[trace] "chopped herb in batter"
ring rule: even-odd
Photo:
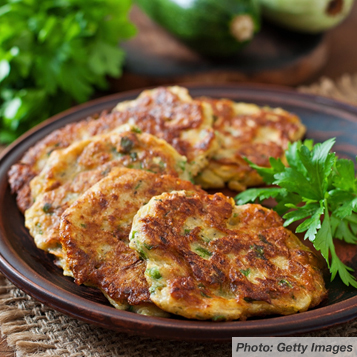
[[[109,166],[108,168],[107,168],[101,172],[101,175],[106,176],[111,170]]]
[[[201,296],[207,298],[211,298],[211,296],[209,296],[203,292],[201,290]]]
[[[145,273],[150,277],[153,279],[158,279],[162,278],[162,276],[159,271],[157,267],[154,267],[147,269]]]
[[[211,319],[214,321],[226,321],[226,320],[225,316],[217,315],[219,316],[215,316]]]
[[[244,269],[240,270],[241,273],[247,277],[250,273],[250,268],[247,268],[245,271]]]
[[[259,240],[263,242],[264,243],[272,245],[270,244],[272,243],[269,243],[264,235],[260,234],[258,234],[258,236]]]
[[[284,279],[283,279],[279,281],[278,284],[278,285],[282,286],[286,286],[290,288],[294,287],[293,286],[290,282]]]
[[[161,159],[159,162],[159,166],[161,169],[165,169],[166,165]]]
[[[204,248],[202,247],[197,247],[193,249],[195,250],[195,252],[201,257],[205,259],[207,259],[211,257],[212,255],[213,254]]]
[[[37,222],[39,223],[36,223],[36,227],[38,228],[38,234],[42,235],[43,234],[43,230],[41,228],[41,223]]]
[[[185,171],[186,163],[186,161],[180,161],[179,164],[180,169],[183,171]]]
[[[133,161],[136,161],[138,156],[136,152],[132,152],[131,151],[130,156]]]
[[[256,256],[260,259],[266,259],[264,255],[264,247],[254,244],[255,245],[250,247],[250,248],[255,250],[256,254]]]
[[[121,140],[120,145],[122,149],[123,152],[128,153],[131,151],[134,146],[134,142],[127,137],[122,137]]]
[[[133,231],[131,235],[130,240],[134,239],[137,233],[137,231]]]
[[[153,246],[146,243],[143,243],[144,247],[148,250],[150,250],[154,247]]]
[[[49,203],[45,203],[45,204],[42,209],[46,214],[51,213],[51,211],[52,205]]]

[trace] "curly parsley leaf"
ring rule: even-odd
[[[338,274],[343,282],[347,285],[351,285],[357,288],[357,282],[352,273],[353,269],[345,265],[336,254],[333,239],[337,238],[351,244],[357,244],[357,180],[355,174],[354,164],[351,160],[339,159],[331,150],[335,142],[334,137],[324,142],[313,145],[312,140],[290,144],[285,154],[289,167],[285,167],[280,160],[270,159],[271,168],[263,168],[251,163],[251,167],[257,170],[267,184],[277,185],[279,187],[250,189],[237,195],[236,199],[238,204],[260,201],[272,197],[278,202],[274,209],[280,214],[284,214],[285,226],[297,221],[303,220],[296,229],[296,233],[305,232],[305,239],[309,239],[326,260],[331,273],[331,281]]]

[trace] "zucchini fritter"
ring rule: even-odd
[[[63,213],[60,227],[61,241],[64,253],[63,266],[65,275],[73,276],[77,284],[84,284],[99,288],[116,308],[126,309],[133,304],[135,310],[143,310],[142,304],[151,302],[147,283],[144,276],[145,268],[145,263],[134,250],[129,248],[129,236],[133,218],[137,211],[154,196],[175,190],[182,190],[201,191],[191,183],[169,175],[160,176],[146,171],[120,168],[113,168],[109,175],[104,178],[87,191],[69,208]],[[145,306],[146,314],[155,315],[159,314],[159,310],[152,303]]]
[[[120,103],[112,113],[102,115],[98,118],[88,118],[77,123],[73,123],[55,131],[40,141],[25,154],[19,163],[13,165],[9,173],[9,180],[12,192],[17,194],[17,203],[22,213],[32,205],[29,183],[35,176],[39,174],[45,165],[52,151],[67,147],[75,142],[88,139],[96,135],[105,134],[126,123],[134,123],[144,131],[166,140],[182,155],[185,155],[192,164],[193,174],[197,174],[200,169],[207,164],[207,159],[217,148],[217,144],[212,126],[212,108],[206,103],[192,100],[188,93],[187,89],[180,87],[163,87],[143,92],[136,100]]]
[[[36,245],[41,249],[48,251],[61,259],[62,253],[62,248],[59,242],[59,234],[58,230],[61,216],[64,211],[89,188],[109,174],[113,167],[124,167],[140,169],[160,174],[169,174],[186,180],[190,178],[189,165],[186,158],[178,154],[176,150],[163,140],[146,133],[138,133],[136,128],[124,125],[113,132],[75,143],[67,148],[53,152],[41,173],[31,181],[32,196],[34,203],[25,213],[25,224],[34,238]]]
[[[151,300],[163,310],[189,318],[200,319],[224,320],[245,319],[251,316],[274,314],[290,314],[306,310],[319,304],[326,295],[324,283],[317,259],[309,249],[303,245],[293,233],[283,227],[282,219],[273,211],[258,205],[235,206],[234,200],[219,194],[212,195],[190,192],[178,191],[153,197],[149,203],[140,209],[134,219],[130,239],[130,247],[141,253],[147,263],[145,275],[150,286]]]
[[[218,148],[218,146],[212,126],[213,122],[213,115],[212,108],[209,104],[202,101],[194,100],[191,98],[186,88],[176,86],[167,88],[160,87],[156,89],[143,91],[136,101],[132,101],[120,103],[114,108],[113,113],[122,113],[123,117],[123,122],[133,124],[137,126],[142,130],[165,140],[169,143],[182,155],[186,156],[191,165],[194,176],[208,163],[208,159]]]
[[[249,164],[244,160],[244,156],[256,165],[270,167],[269,157],[280,158],[285,162],[284,153],[288,146],[289,141],[296,141],[302,138],[306,130],[297,116],[279,108],[274,109],[266,107],[262,108],[252,104],[236,103],[226,99],[219,100],[203,98],[202,100],[212,105],[215,120],[213,125],[220,147],[210,160],[209,165],[197,176],[196,181],[204,188],[219,188],[224,187],[226,182],[231,190],[242,191],[248,187],[262,184],[263,180]]]

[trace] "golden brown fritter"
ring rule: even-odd
[[[142,92],[136,101],[119,103],[113,111],[113,114],[122,113],[123,117],[123,122],[133,124],[137,126],[142,130],[165,140],[169,143],[182,155],[186,156],[192,167],[192,173],[197,174],[207,163],[209,158],[218,148],[214,132],[212,128],[213,120],[212,107],[206,103],[201,101],[193,100],[190,96],[186,88],[176,86],[167,88],[159,88]]]
[[[121,125],[129,122],[134,123],[142,130],[165,140],[173,146],[181,155],[185,155],[192,164],[192,168],[194,175],[207,163],[207,159],[217,148],[217,144],[212,126],[212,108],[207,104],[192,100],[188,93],[187,89],[180,87],[162,87],[154,90],[144,91],[136,100],[120,103],[112,113],[103,115],[98,118],[88,119],[68,125],[55,131],[46,137],[29,150],[23,157],[20,162],[14,165],[9,172],[9,180],[12,192],[17,194],[17,202],[22,213],[31,206],[32,202],[30,198],[29,181],[40,173],[48,159],[51,152],[68,146],[75,142],[88,139],[96,135],[107,133]]]
[[[151,302],[147,283],[144,277],[145,262],[139,258],[139,254],[129,248],[129,234],[134,216],[140,208],[154,196],[174,190],[200,190],[191,183],[169,175],[160,176],[146,171],[140,170],[114,168],[108,176],[101,180],[84,194],[69,208],[63,213],[61,224],[61,241],[65,255],[63,267],[66,275],[73,276],[77,284],[84,284],[97,287],[106,295],[114,306],[120,309],[126,309],[131,305],[140,305]],[[156,313],[151,310],[151,315]]]
[[[157,138],[147,133],[138,133],[136,128],[125,125],[112,132],[75,143],[67,148],[53,152],[41,173],[31,181],[31,185],[33,204],[25,213],[25,224],[34,238],[36,245],[41,249],[48,251],[61,259],[62,249],[59,243],[59,234],[58,230],[61,216],[64,211],[89,188],[109,174],[113,167],[122,167],[133,168],[160,174],[168,174],[188,180],[190,176],[189,166],[186,162],[186,158],[178,154],[176,150],[163,140]]]
[[[224,99],[217,100],[204,98],[203,100],[212,105],[215,120],[213,126],[219,142],[220,148],[210,160],[209,165],[197,176],[196,180],[204,188],[222,188],[227,182],[230,189],[242,192],[246,187],[262,184],[264,180],[249,165],[244,159],[245,157],[259,166],[270,167],[269,157],[280,158],[284,159],[284,153],[288,146],[289,141],[296,141],[302,138],[305,132],[305,128],[301,123],[298,117],[279,108],[274,109],[266,107],[262,108],[252,104],[237,103]]]
[[[210,195],[192,192],[178,191],[157,196],[139,210],[134,220],[130,237],[130,247],[140,252],[147,264],[145,275],[150,286],[151,300],[163,310],[189,318],[200,319],[224,320],[245,319],[251,316],[262,316],[270,314],[290,314],[306,310],[319,304],[326,295],[324,283],[317,259],[309,249],[303,245],[293,233],[283,227],[282,219],[273,211],[258,205],[235,206],[234,200],[220,194]]]

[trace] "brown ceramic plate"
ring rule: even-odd
[[[71,278],[63,276],[61,270],[54,265],[50,256],[36,248],[24,225],[24,220],[15,203],[15,197],[11,194],[7,180],[7,173],[12,164],[18,161],[26,150],[52,131],[68,123],[80,120],[92,114],[113,108],[117,102],[135,98],[140,91],[135,91],[114,95],[96,100],[69,110],[54,117],[24,135],[6,150],[0,160],[0,267],[4,274],[16,285],[40,301],[60,311],[85,321],[110,329],[153,337],[187,340],[202,340],[219,341],[230,340],[232,336],[272,336],[297,334],[327,327],[348,321],[357,317],[357,290],[344,286],[338,278],[330,284],[328,275],[325,281],[329,290],[328,300],[314,310],[294,315],[254,319],[242,322],[204,322],[175,318],[169,319],[143,316],[128,312],[114,309],[98,291],[84,286],[77,286]],[[337,138],[336,150],[340,156],[354,158],[357,154],[357,108],[332,100],[316,96],[301,94],[292,90],[263,86],[223,85],[219,86],[188,86],[193,96],[225,97],[237,101],[253,102],[261,105],[280,106],[299,115],[308,129],[307,136],[321,142],[333,135]],[[357,255],[355,247],[339,246],[338,252],[350,266],[357,268]]]

